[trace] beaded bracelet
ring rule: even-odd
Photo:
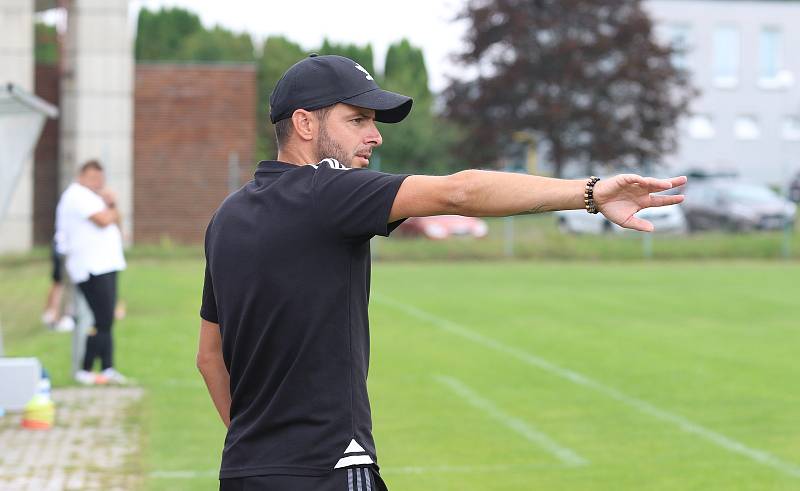
[[[593,195],[594,185],[601,179],[595,176],[591,176],[587,182],[585,188],[584,197],[585,207],[588,213],[593,214],[597,214],[598,210],[595,203]]]

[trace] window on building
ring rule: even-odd
[[[714,85],[720,88],[732,88],[738,86],[740,49],[739,28],[732,26],[720,26],[715,29],[713,37],[713,75]]]
[[[688,69],[688,58],[689,42],[690,26],[683,24],[674,24],[668,26],[666,30],[666,34],[669,44],[675,51],[672,56],[672,62],[675,67],[681,69]]]
[[[782,129],[782,137],[786,140],[796,141],[800,141],[800,116],[787,116],[783,118]]]
[[[754,140],[760,138],[760,130],[756,116],[748,115],[743,115],[736,118],[734,125],[734,133],[736,138],[742,140]]]
[[[713,126],[711,116],[704,114],[694,114],[689,120],[687,128],[690,137],[696,139],[712,139],[715,135],[715,131]]]
[[[793,77],[791,73],[783,67],[783,37],[780,29],[772,27],[766,27],[761,30],[759,37],[759,87],[766,89],[775,89],[787,87],[793,85]]]
[[[760,33],[759,45],[760,65],[760,77],[763,79],[775,79],[778,75],[780,67],[780,61],[781,35],[780,31],[774,28],[763,28]]]

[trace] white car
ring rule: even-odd
[[[609,221],[601,214],[590,214],[583,210],[555,211],[557,223],[560,230],[565,233],[588,234],[600,234],[609,232],[622,233],[627,230]],[[635,215],[638,217],[647,220],[653,223],[656,232],[682,234],[688,232],[688,224],[680,205],[672,205],[663,207],[650,208],[642,210]]]

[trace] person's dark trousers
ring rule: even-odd
[[[94,331],[87,336],[86,347],[83,364],[83,369],[91,372],[95,358],[100,357],[103,370],[113,367],[113,350],[112,329],[114,318],[114,310],[116,305],[117,283],[117,272],[111,272],[96,276],[91,274],[87,281],[78,284],[94,316]]]

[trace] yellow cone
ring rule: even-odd
[[[24,409],[22,421],[22,427],[30,429],[49,429],[54,425],[55,409],[53,401],[48,397],[43,395],[37,394],[27,403]]]

